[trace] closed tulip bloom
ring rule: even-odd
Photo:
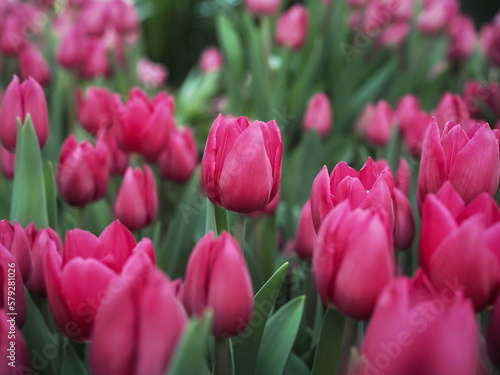
[[[279,206],[281,198],[281,194],[279,190],[278,191],[278,192],[271,202],[270,202],[262,209],[248,214],[249,217],[268,216],[273,215],[277,210]]]
[[[5,310],[10,313],[15,313],[15,323],[18,327],[22,327],[24,324],[26,316],[26,300],[25,291],[23,287],[23,280],[20,266],[12,253],[1,244],[0,245],[0,273],[1,277],[0,282],[0,310]],[[3,338],[0,342],[4,342]]]
[[[486,57],[492,64],[496,66],[500,66],[500,24],[497,22],[496,24],[494,23],[484,25],[481,30],[480,34],[480,38],[481,48],[483,52]]]
[[[198,156],[195,140],[191,129],[187,127],[176,129],[170,135],[165,151],[160,156],[158,160],[158,165],[162,176],[167,179],[177,182],[187,182],[191,177],[197,164]]]
[[[78,68],[85,63],[88,38],[85,34],[81,25],[77,24],[66,30],[61,39],[57,52],[57,60],[60,65],[68,69]]]
[[[43,90],[39,83],[34,79],[29,77],[20,84],[19,77],[15,76],[5,91],[2,100],[2,107],[0,113],[0,138],[4,147],[11,152],[15,151],[17,136],[17,119],[19,118],[23,125],[27,115],[30,114],[40,147],[43,148],[48,138],[49,132],[47,104]]]
[[[18,375],[25,369],[27,370],[31,368],[29,354],[27,346],[20,329],[16,326],[11,326],[11,321],[16,318],[11,315],[7,315],[10,311],[5,308],[0,310],[0,334],[2,338],[0,341],[0,349],[3,354],[0,358],[0,365],[3,375]],[[14,362],[14,366],[10,365]]]
[[[476,374],[475,367],[478,360],[476,356],[478,341],[478,330],[473,309],[469,300],[460,294],[456,294],[449,290],[440,294],[435,291],[421,272],[417,272],[415,279],[400,278],[394,279],[383,291],[379,297],[365,336],[358,365],[353,373],[357,375],[374,374],[394,375],[409,374],[448,375],[465,375]]]
[[[33,262],[33,272],[26,285],[31,294],[43,297],[46,297],[45,275],[43,265],[44,259],[50,246],[55,246],[58,253],[62,255],[63,249],[63,245],[61,240],[57,233],[51,228],[40,228],[38,231],[32,223],[25,230],[31,250],[31,255]]]
[[[395,187],[402,191],[405,196],[409,196],[411,180],[411,174],[410,169],[408,163],[405,158],[400,158],[400,161],[396,175]]]
[[[148,161],[156,161],[160,154],[164,151],[171,132],[175,125],[175,121],[173,116],[174,110],[174,102],[173,98],[165,93],[160,93],[150,101],[144,92],[137,88],[133,88],[130,92],[128,100],[126,104],[122,104],[119,98],[115,96],[114,111],[116,137],[119,145],[125,152],[137,152],[145,156]]]
[[[342,202],[329,213],[320,228],[314,249],[313,262],[313,272],[314,280],[320,296],[325,305],[335,306],[341,314],[356,319],[369,319],[379,294],[394,276],[394,258],[392,246],[392,231],[384,211],[358,208],[352,209],[349,202]]]
[[[491,360],[495,365],[495,366],[500,367],[500,353],[498,349],[500,346],[500,292],[496,299],[492,313],[490,317],[486,339],[488,353]]]
[[[414,96],[409,95],[402,98],[398,103],[395,114],[395,120],[403,137],[404,142],[412,155],[417,158],[420,158],[424,138],[427,128],[430,124],[431,118],[425,111],[421,110],[418,101]]]
[[[77,21],[81,26],[84,30],[86,34],[97,37],[103,36],[106,27],[110,20],[110,12],[111,2],[94,1],[90,0],[85,5],[78,13]]]
[[[29,280],[32,274],[33,270],[32,255],[31,257],[30,245],[27,236],[25,232],[18,222],[14,220],[14,226],[7,220],[0,220],[0,244],[10,251],[16,261],[16,263],[19,267],[24,284]]]
[[[118,221],[114,221],[102,233],[98,238],[86,231],[75,229],[67,232],[65,237],[63,255],[58,252],[54,242],[49,242],[44,261],[44,268],[45,280],[50,307],[56,323],[62,332],[71,339],[77,341],[88,340],[97,314],[102,304],[107,304],[114,294],[124,287],[123,279],[118,279],[120,275],[144,262],[150,262],[154,264],[154,252],[150,239],[144,239],[137,244],[132,234]]]
[[[331,108],[329,98],[323,93],[319,92],[314,95],[309,101],[303,121],[303,130],[308,131],[314,129],[322,136],[326,136],[330,132],[332,124]]]
[[[245,5],[249,12],[255,15],[271,15],[276,14],[280,6],[280,0],[245,0]]]
[[[396,248],[401,250],[408,249],[411,247],[415,234],[415,226],[413,216],[413,212],[409,201],[406,195],[400,189],[394,188],[394,198],[393,202],[394,206],[394,215],[395,219],[394,232],[394,244]]]
[[[117,31],[121,33],[130,33],[134,32],[138,29],[139,21],[139,15],[136,7],[134,3],[129,3],[125,1],[114,1],[116,2],[111,3],[110,10],[112,21]]]
[[[0,162],[1,170],[5,178],[12,180],[14,176],[15,168],[15,154],[8,151],[2,146],[0,146]]]
[[[390,106],[385,100],[380,100],[375,106],[374,111],[371,118],[366,125],[366,136],[370,142],[376,145],[383,146],[387,144],[390,138],[392,129],[393,119],[393,112]]]
[[[213,232],[209,232],[198,242],[190,256],[186,270],[184,303],[188,312],[192,314],[201,315],[205,309],[210,308],[214,314],[212,331],[217,336],[234,336],[244,330],[250,321],[253,311],[253,292],[252,285],[248,270],[241,251],[237,243],[227,232],[224,232],[215,240]]]
[[[446,288],[451,280],[456,280],[465,295],[472,300],[477,311],[481,311],[492,303],[500,287],[500,212],[493,198],[486,193],[482,193],[466,206],[464,202],[448,181],[436,194],[429,194],[426,198],[423,206],[421,236],[419,253],[421,266],[435,287],[439,290]]]
[[[24,80],[31,76],[34,79],[42,85],[45,85],[49,83],[51,79],[51,73],[50,68],[41,51],[36,47],[30,44],[23,48],[19,55],[20,67],[20,74],[22,79]]]
[[[90,367],[93,375],[140,375],[144,374],[153,375],[162,375],[166,373],[174,353],[188,323],[187,315],[181,303],[176,297],[174,290],[175,282],[171,282],[162,272],[154,269],[146,269],[140,274],[129,277],[125,273],[121,278],[124,286],[110,296],[108,303],[104,304],[96,317],[90,349]]]
[[[17,12],[12,12],[3,19],[2,32],[0,35],[0,49],[3,54],[8,55],[18,55],[21,50],[25,47],[28,41],[24,33],[25,26],[21,15]]]
[[[379,37],[377,39],[377,46],[383,47],[386,46],[398,46],[402,44],[406,38],[410,30],[410,24],[407,20],[396,22],[391,24],[381,32]]]
[[[450,60],[455,61],[459,61],[468,58],[472,53],[474,49],[476,41],[476,33],[473,19],[467,16],[457,15],[451,22],[448,29],[448,33],[450,37],[450,42],[448,46],[447,55]]]
[[[480,106],[489,95],[487,88],[482,86],[477,80],[471,80],[466,83],[464,87],[462,95],[467,106],[470,116],[477,118],[482,117],[482,112]]]
[[[85,42],[86,51],[85,56],[85,60],[79,68],[79,74],[81,78],[90,79],[100,76],[105,77],[109,75],[110,69],[108,58],[108,53],[105,42],[102,38],[90,38],[86,44]]]
[[[309,18],[307,11],[302,5],[295,5],[281,15],[277,22],[275,37],[278,45],[282,47],[285,46],[292,48],[294,50],[300,50],[303,46],[306,40]]]
[[[456,124],[460,124],[463,128],[468,130],[466,127],[468,123],[469,118],[469,114],[467,106],[464,100],[458,95],[454,95],[448,92],[446,92],[441,99],[439,104],[432,114],[434,116],[439,127],[440,134],[442,134],[445,127],[446,123],[450,121]]]
[[[428,129],[424,140],[417,187],[417,202],[420,209],[426,194],[436,192],[448,179],[467,204],[481,193],[486,192],[493,196],[497,190],[500,172],[499,145],[498,140],[488,124],[478,125],[472,128],[466,133],[462,127],[451,122],[447,123],[442,135],[440,136],[437,123],[433,121]]]
[[[312,259],[313,255],[314,246],[316,241],[317,236],[314,227],[312,217],[310,200],[308,200],[302,209],[300,215],[296,234],[295,245],[295,250],[297,254],[301,259],[308,260]]]
[[[101,136],[108,149],[110,157],[110,175],[123,175],[129,165],[129,155],[119,148],[116,139],[115,132],[115,128],[113,127],[106,132]]]
[[[98,139],[95,148],[87,139],[80,143],[71,134],[62,145],[57,169],[56,178],[58,189],[61,196],[67,203],[73,206],[83,206],[87,204],[98,200],[102,198],[106,192],[108,184],[110,163],[110,159],[107,147],[101,139]]]
[[[125,173],[122,185],[118,193],[114,206],[114,214],[125,226],[131,230],[139,230],[149,225],[155,220],[158,209],[158,198],[153,174],[149,166],[145,165],[144,172],[139,166],[135,169],[128,167]]]
[[[201,166],[202,180],[202,185],[207,196],[213,204],[235,212],[250,213],[261,209],[271,202],[278,192],[281,180],[282,142],[280,130],[274,120],[265,123],[261,121],[255,121],[251,124],[246,117],[227,120],[220,114],[212,125],[209,133]]]
[[[457,14],[460,6],[456,0],[431,0],[424,2],[423,10],[420,13],[417,21],[419,29],[426,34],[435,34],[444,28]]]
[[[200,58],[199,65],[199,69],[204,73],[209,73],[218,71],[222,68],[224,63],[224,59],[222,53],[215,47],[209,47],[204,49]]]
[[[112,116],[112,97],[110,92],[106,88],[92,87],[87,88],[85,98],[80,87],[77,92],[78,117],[83,128],[90,133],[95,135],[102,129],[106,129],[111,126],[113,121]]]

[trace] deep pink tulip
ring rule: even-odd
[[[195,140],[192,132],[189,127],[184,127],[182,128],[174,128],[170,136],[165,150],[160,156],[158,160],[158,165],[162,176],[166,179],[178,182],[187,182],[191,177],[197,164],[198,158],[197,150]]]
[[[22,49],[19,55],[20,67],[20,74],[22,79],[25,80],[31,77],[41,84],[41,85],[45,85],[49,83],[51,79],[51,73],[50,68],[41,51],[33,45],[29,44],[24,48]]]
[[[26,233],[17,221],[14,219],[14,226],[7,220],[0,220],[0,244],[10,251],[15,259],[16,263],[19,267],[24,284],[29,280],[33,271],[32,254],[31,256],[30,245]]]
[[[102,198],[106,192],[108,184],[110,161],[108,149],[102,140],[98,139],[95,148],[87,139],[80,143],[71,134],[62,145],[56,175],[56,180],[59,192],[62,198],[69,204],[75,206],[82,206],[98,200]]]
[[[118,290],[110,295],[108,302],[102,306],[96,317],[90,350],[90,367],[94,375],[161,375],[165,374],[188,322],[187,315],[181,303],[176,296],[175,289],[178,285],[177,281],[171,282],[162,272],[146,266],[137,267],[141,272],[133,271],[124,269],[123,274],[119,279],[123,286]]]
[[[261,209],[271,202],[278,192],[281,180],[281,169],[282,143],[280,130],[274,120],[265,123],[261,121],[254,121],[251,125],[247,117],[227,120],[220,114],[212,125],[208,137],[202,162],[202,185],[207,196],[213,204],[239,213],[250,213]]]
[[[402,44],[410,31],[410,23],[407,21],[400,21],[390,25],[382,31],[377,39],[376,45],[381,47],[388,46],[398,46]]]
[[[474,49],[476,41],[476,33],[473,19],[467,16],[457,15],[451,22],[448,29],[448,33],[450,37],[450,42],[448,46],[447,55],[451,61],[460,61],[469,57],[472,53]]]
[[[278,192],[274,198],[262,209],[248,214],[249,217],[268,216],[273,215],[277,210],[279,206],[281,198],[281,194],[279,190],[278,191]]]
[[[111,2],[95,1],[91,0],[86,2],[86,3],[78,13],[77,23],[80,24],[86,34],[92,36],[99,37],[103,36],[105,29],[107,25],[110,21],[110,12]]]
[[[63,249],[63,245],[61,240],[57,233],[51,228],[40,228],[38,231],[32,223],[25,230],[31,250],[31,255],[33,262],[33,272],[30,278],[26,284],[26,286],[30,292],[35,295],[44,297],[47,295],[46,291],[44,270],[43,265],[44,259],[49,248],[54,244],[57,251],[62,255]]]
[[[77,94],[78,114],[79,120],[83,128],[90,133],[95,135],[102,129],[106,129],[111,126],[113,121],[112,114],[112,106],[113,100],[110,92],[106,88],[92,87],[87,87],[85,98],[81,88],[78,89]]]
[[[438,32],[451,22],[458,13],[459,7],[457,0],[431,0],[427,1],[424,1],[424,5],[423,9],[418,16],[418,26],[421,31],[426,34],[434,34]]]
[[[483,52],[486,57],[493,65],[500,66],[500,25],[497,21],[497,24],[493,23],[484,25],[481,30],[480,35],[480,39],[481,47]]]
[[[497,118],[500,118],[500,83],[493,81],[488,83],[487,90],[487,95],[485,99],[485,103],[494,114]]]
[[[84,64],[86,60],[86,55],[88,40],[81,25],[76,24],[65,31],[61,39],[57,52],[57,60],[60,65],[68,69],[78,68]]]
[[[18,318],[8,314],[9,310],[5,308],[0,310],[0,334],[2,338],[0,341],[0,350],[3,354],[0,358],[0,367],[3,375],[17,375],[21,373],[25,370],[29,373],[31,367],[30,364],[30,359],[26,343],[19,328],[11,323]]]
[[[255,15],[272,15],[276,14],[279,9],[280,5],[280,0],[245,0],[245,5],[249,12]]]
[[[129,3],[125,1],[119,0],[111,3],[109,11],[110,11],[110,16],[115,27],[118,32],[123,33],[129,33],[137,31],[139,23],[139,15],[136,7],[133,3]]]
[[[106,132],[101,136],[108,149],[110,157],[110,175],[123,175],[129,165],[129,155],[121,150],[118,146],[115,135],[115,128],[113,127]]]
[[[477,118],[481,118],[482,114],[480,106],[486,100],[489,95],[487,88],[482,85],[476,80],[471,80],[466,83],[464,87],[463,93],[463,97],[470,115],[471,116]]]
[[[417,202],[420,209],[426,194],[436,192],[448,179],[467,204],[482,192],[486,192],[493,196],[497,190],[500,172],[499,145],[498,141],[488,124],[478,125],[472,128],[467,133],[459,126],[449,121],[440,137],[438,124],[434,120],[427,130],[424,140],[417,187]]]
[[[212,331],[217,336],[234,336],[244,330],[250,321],[253,311],[253,293],[252,284],[246,264],[237,242],[225,231],[215,240],[213,232],[209,232],[198,242],[190,256],[186,270],[184,303],[188,312],[192,314],[201,315],[205,309],[210,308],[214,314]]]
[[[114,105],[115,121],[114,123],[118,144],[124,151],[131,152],[137,152],[145,156],[148,161],[156,161],[159,156],[164,150],[171,132],[175,125],[174,114],[174,98],[164,93],[160,93],[150,101],[144,92],[137,88],[133,88],[130,92],[128,100],[126,104],[122,104],[120,99],[116,95]]]
[[[371,103],[367,103],[359,116],[356,120],[355,125],[355,130],[356,134],[362,137],[365,136],[368,123],[371,119],[373,117],[374,109],[375,111],[375,106]]]
[[[486,339],[488,353],[491,360],[495,365],[495,366],[500,367],[500,353],[498,349],[500,346],[500,293],[498,293],[490,319],[487,332]]]
[[[309,18],[307,10],[301,5],[295,5],[281,15],[277,22],[275,37],[278,45],[282,47],[285,46],[292,48],[294,50],[300,50],[305,43],[308,29]]]
[[[1,170],[5,178],[12,180],[14,176],[15,168],[15,154],[8,151],[2,146],[0,146],[0,162]]]
[[[0,282],[0,287],[1,291],[0,296],[0,310],[5,310],[9,313],[15,313],[15,323],[18,327],[22,327],[25,321],[26,315],[26,300],[21,269],[20,264],[13,253],[6,249],[3,244],[0,244],[0,273],[1,277]],[[3,338],[0,342],[4,342]]]
[[[128,167],[125,173],[122,185],[118,193],[114,206],[114,214],[125,226],[131,230],[139,230],[149,225],[155,220],[158,210],[158,199],[154,177],[152,171],[146,164],[143,171],[139,166],[135,169]]]
[[[401,250],[406,249],[410,249],[415,235],[415,226],[413,216],[413,212],[409,201],[406,195],[399,189],[395,188],[393,201],[395,222],[394,229],[394,244],[396,248]]]
[[[109,303],[110,298],[124,288],[124,281],[131,278],[117,278],[121,273],[124,277],[128,270],[135,267],[144,262],[150,262],[154,264],[154,251],[150,240],[146,238],[137,244],[132,234],[118,221],[114,221],[102,233],[98,238],[86,231],[75,229],[66,233],[62,258],[57,250],[54,242],[50,242],[44,261],[45,280],[50,307],[55,320],[61,331],[70,338],[77,341],[88,340],[96,317],[101,305]]]
[[[420,271],[413,279],[401,278],[394,279],[383,291],[379,297],[365,336],[358,365],[353,373],[357,375],[376,374],[392,375],[411,374],[444,375],[467,375],[474,374],[477,361],[476,353],[478,342],[478,330],[473,309],[469,300],[465,299],[463,295],[447,290],[440,294],[435,291]]]
[[[28,39],[25,34],[25,26],[20,12],[12,12],[6,16],[2,21],[2,31],[0,35],[0,49],[3,54],[8,55],[18,55],[28,42]]]
[[[34,79],[29,77],[20,84],[19,77],[15,76],[5,91],[2,100],[2,109],[0,112],[0,138],[4,147],[11,152],[15,151],[17,136],[17,119],[19,118],[23,125],[27,115],[30,114],[36,134],[37,134],[40,148],[43,148],[48,138],[49,132],[47,104],[43,90],[39,83]]]
[[[448,92],[446,92],[441,99],[439,104],[437,108],[433,111],[432,116],[434,116],[439,127],[440,134],[442,134],[445,127],[446,123],[450,121],[456,124],[460,124],[463,128],[468,130],[466,127],[468,123],[469,117],[469,113],[465,101],[458,95],[454,95]]]
[[[486,193],[482,193],[466,206],[459,194],[454,190],[451,184],[447,181],[436,194],[428,194],[423,205],[421,236],[419,253],[421,266],[435,287],[439,290],[446,288],[451,281],[456,282],[466,296],[472,300],[477,311],[480,311],[492,303],[500,287],[500,212],[493,198]]]
[[[314,227],[312,218],[311,205],[310,200],[308,200],[303,207],[300,215],[296,234],[295,245],[295,250],[297,254],[301,259],[308,260],[312,259],[313,255],[314,246],[316,241],[317,236]]]
[[[390,281],[394,275],[394,255],[392,245],[392,229],[387,219],[385,211],[359,208],[353,209],[347,201],[341,203],[328,214],[320,228],[314,249],[313,260],[313,272],[314,280],[320,296],[324,304],[335,306],[341,314],[357,319],[366,319],[370,317],[379,293]]]
[[[224,63],[224,59],[222,54],[217,47],[206,47],[202,52],[199,63],[199,69],[204,73],[209,73],[218,71],[222,68]]]
[[[303,123],[303,130],[308,131],[314,129],[322,136],[326,136],[330,132],[332,125],[332,119],[330,102],[327,96],[323,92],[318,92],[311,98],[309,102],[304,116]]]
[[[108,76],[110,72],[110,68],[108,58],[108,53],[105,42],[102,38],[96,37],[89,39],[85,45],[86,49],[85,54],[85,60],[79,68],[79,74],[81,78],[90,79],[100,76]]]
[[[405,196],[409,196],[411,180],[411,174],[410,169],[408,163],[405,158],[401,158],[396,175],[395,187],[402,191]]]
[[[421,110],[417,98],[411,95],[407,95],[401,99],[398,103],[395,114],[395,120],[398,125],[404,141],[413,157],[419,158],[421,154],[422,146],[425,133],[431,121],[431,117],[426,112]]]
[[[383,146],[387,144],[390,138],[392,129],[394,115],[392,110],[388,103],[384,100],[380,100],[375,106],[372,116],[368,121],[366,125],[366,135],[369,141],[374,144],[379,146]]]

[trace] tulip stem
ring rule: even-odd
[[[234,237],[240,247],[242,252],[244,252],[245,236],[246,219],[246,215],[244,214],[239,213],[235,213],[234,218],[235,216],[234,233]]]
[[[215,372],[213,372],[217,375],[227,375],[228,373],[227,368],[228,370],[228,362],[227,347],[225,339],[221,337],[215,337]]]
[[[349,368],[349,363],[351,346],[355,345],[357,336],[358,325],[358,321],[352,318],[346,317],[344,323],[344,328],[341,347],[337,375],[347,375]]]

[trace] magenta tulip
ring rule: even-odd
[[[79,68],[85,63],[88,38],[85,34],[81,25],[75,23],[75,25],[66,30],[61,39],[57,52],[57,60],[60,65],[68,69]]]
[[[441,99],[437,108],[433,111],[432,116],[434,116],[439,127],[440,134],[442,134],[444,130],[446,123],[450,121],[456,124],[460,124],[463,128],[469,130],[465,127],[468,125],[469,115],[468,109],[466,104],[464,100],[458,95],[453,95],[447,91]]]
[[[316,241],[317,236],[314,227],[312,218],[311,205],[310,200],[308,200],[303,207],[300,215],[296,234],[295,245],[295,250],[297,254],[301,259],[308,260],[312,259],[313,255],[314,246]]]
[[[8,312],[9,313],[15,314],[15,324],[19,327],[23,327],[26,317],[26,299],[21,269],[19,264],[13,253],[6,249],[3,244],[0,244],[0,273],[1,277],[0,282],[0,309]],[[3,338],[0,342],[4,342]]]
[[[390,138],[392,129],[393,121],[393,112],[390,106],[385,100],[380,100],[375,106],[372,116],[368,121],[366,125],[366,135],[369,141],[375,145],[382,146],[386,145]]]
[[[86,97],[82,92],[81,87],[77,92],[78,115],[80,123],[85,130],[92,134],[97,135],[99,130],[108,128],[113,124],[112,111],[112,97],[110,92],[106,88],[92,87],[86,89]]]
[[[493,22],[490,24],[485,24],[482,28],[480,34],[480,38],[481,48],[485,56],[492,64],[496,66],[500,66],[500,22]],[[496,17],[497,20],[500,19],[499,12]]]
[[[417,158],[420,158],[422,149],[423,140],[427,129],[431,121],[431,117],[426,112],[421,110],[417,98],[411,95],[407,95],[401,99],[398,103],[395,114],[395,120],[403,137],[404,142],[412,155]]]
[[[295,5],[281,15],[277,22],[275,35],[277,43],[280,47],[286,46],[291,48],[294,50],[300,50],[303,46],[306,40],[309,18],[307,10],[301,5]]]
[[[117,141],[115,135],[115,128],[113,127],[106,132],[102,135],[102,139],[106,146],[107,146],[110,157],[110,175],[123,175],[129,165],[129,155],[123,151],[118,147]]]
[[[222,53],[215,47],[208,47],[203,50],[200,58],[199,65],[199,69],[204,73],[218,72],[222,68],[224,63],[224,59]]]
[[[3,54],[8,55],[18,55],[21,50],[25,47],[28,42],[24,32],[25,25],[23,21],[22,16],[19,12],[11,12],[2,19],[2,32],[0,35],[0,49]]]
[[[0,361],[0,366],[3,375],[17,375],[21,373],[29,373],[31,368],[30,363],[30,359],[27,346],[20,329],[15,325],[16,316],[8,315],[9,310],[4,308],[0,310],[0,334],[2,338],[0,341],[0,350],[2,354]]]
[[[192,314],[201,315],[205,309],[210,308],[214,314],[212,331],[217,336],[234,336],[244,330],[250,321],[253,311],[253,293],[252,284],[246,264],[237,242],[225,231],[215,240],[213,232],[209,232],[198,242],[190,256],[186,270],[184,303],[188,312]]]
[[[424,3],[423,9],[418,16],[418,26],[421,31],[426,34],[435,34],[444,28],[458,13],[459,7],[457,0],[429,0]]]
[[[274,198],[262,209],[248,214],[249,217],[268,216],[273,215],[277,210],[279,206],[281,198],[281,194],[279,190],[278,191],[278,192]]]
[[[278,192],[281,180],[281,169],[282,143],[280,130],[274,120],[265,123],[261,121],[255,121],[251,124],[246,117],[227,120],[220,114],[212,125],[209,133],[201,166],[202,180],[202,185],[207,196],[213,204],[239,213],[250,213],[261,209],[271,202]]]
[[[24,48],[22,49],[19,55],[20,69],[20,74],[22,79],[25,80],[31,77],[42,85],[50,84],[51,77],[51,73],[50,68],[48,64],[41,51],[33,45],[29,44]]]
[[[16,263],[20,270],[23,281],[25,283],[29,280],[33,271],[32,254],[31,256],[30,245],[26,233],[17,221],[15,219],[13,226],[8,220],[0,220],[0,244],[10,251],[12,255],[15,259]]]
[[[101,76],[104,77],[108,76],[110,72],[110,65],[108,59],[108,54],[107,47],[104,40],[98,37],[96,38],[90,38],[84,45],[86,49],[85,52],[84,60],[79,68],[79,77],[86,79],[90,79]]]
[[[321,136],[326,136],[330,132],[332,125],[332,119],[330,102],[327,96],[323,93],[319,92],[314,95],[309,101],[303,121],[303,128],[305,131],[309,131],[313,129],[317,131]]]
[[[158,165],[162,176],[167,179],[178,182],[187,182],[191,177],[197,164],[198,156],[195,140],[191,129],[187,127],[177,129],[175,127],[169,138],[166,149],[160,156],[158,160]]]
[[[143,57],[138,63],[137,70],[137,75],[139,80],[144,86],[152,88],[157,88],[164,84],[165,84],[168,75],[168,71],[165,66],[161,64],[155,63]]]
[[[14,176],[15,168],[15,154],[8,151],[2,146],[0,146],[0,162],[1,170],[5,178],[12,180]]]
[[[473,19],[467,16],[457,15],[451,22],[448,29],[448,33],[450,37],[450,42],[448,46],[447,55],[451,61],[460,61],[469,57],[473,52],[476,42],[476,33]]]
[[[255,15],[271,15],[276,14],[280,6],[280,0],[245,0],[245,5],[249,12]]]

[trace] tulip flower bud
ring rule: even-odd
[[[0,138],[4,147],[11,152],[15,151],[17,137],[18,117],[23,125],[26,117],[29,113],[30,114],[40,147],[43,148],[48,138],[49,130],[47,105],[43,89],[37,81],[29,76],[21,85],[18,77],[15,76],[5,91],[2,100],[2,105],[0,113]]]
[[[153,173],[146,164],[143,172],[139,167],[135,169],[128,167],[125,173],[123,183],[118,193],[114,206],[114,214],[125,226],[131,230],[139,230],[149,225],[155,220],[158,209],[158,198]]]
[[[100,130],[109,128],[113,124],[112,115],[112,97],[110,92],[106,88],[92,87],[88,87],[86,93],[86,98],[84,98],[80,87],[77,92],[78,115],[80,123],[85,130],[92,134],[96,135]]]
[[[250,213],[264,208],[275,196],[278,192],[281,180],[281,167],[282,143],[280,130],[274,120],[267,123],[260,121],[254,121],[251,125],[246,117],[226,121],[223,116],[219,115],[212,125],[208,137],[202,162],[202,185],[207,196],[213,204],[239,213]]]
[[[362,345],[360,358],[353,375],[380,374],[389,375],[412,374],[468,375],[476,374],[475,369],[478,360],[476,356],[478,341],[478,329],[471,303],[460,294],[456,294],[449,290],[444,294],[438,294],[429,283],[422,272],[418,271],[414,279],[400,278],[394,279],[379,296]]]
[[[95,149],[87,139],[79,144],[74,136],[70,135],[63,144],[60,153],[56,176],[57,184],[59,192],[63,199],[69,204],[75,206],[83,206],[87,204],[98,200],[102,198],[106,192],[108,184],[110,161],[108,149],[102,140],[98,139]]]
[[[14,176],[15,168],[15,154],[8,151],[2,146],[0,146],[0,163],[2,172],[5,178],[12,180]]]
[[[139,17],[137,9],[134,3],[130,3],[125,1],[116,1],[108,5],[109,7],[110,17],[117,31],[121,33],[127,33],[134,32],[137,30],[139,22]]]
[[[396,178],[395,185],[405,196],[409,196],[411,179],[411,174],[410,169],[408,163],[405,158],[401,158],[396,174]]]
[[[421,154],[423,141],[427,128],[431,120],[430,116],[425,112],[421,110],[417,98],[411,95],[407,95],[399,101],[396,109],[395,118],[404,141],[413,157],[419,158]]]
[[[14,225],[10,224],[7,220],[0,220],[0,244],[10,251],[15,259],[16,263],[19,267],[24,284],[29,280],[31,275],[32,275],[33,269],[32,259],[29,242],[25,232],[18,222],[14,220]]]
[[[44,258],[49,248],[54,245],[58,253],[62,255],[63,249],[63,245],[61,240],[57,233],[51,228],[40,228],[38,231],[32,223],[25,230],[31,250],[31,255],[33,262],[33,272],[26,285],[31,294],[44,297],[47,295],[46,292],[45,280],[43,264]]]
[[[499,292],[494,305],[493,311],[490,317],[486,339],[487,347],[489,356],[491,360],[495,365],[495,366],[500,367],[500,352],[497,350],[500,346],[500,294]]]
[[[483,52],[486,57],[492,64],[496,66],[500,66],[500,23],[496,22],[496,23],[487,24],[482,27],[480,34],[480,38],[481,48]]]
[[[93,38],[88,40],[86,44],[86,48],[85,59],[80,67],[79,74],[81,78],[90,79],[99,76],[108,76],[110,71],[108,59],[108,54],[105,43],[102,39],[98,38]]]
[[[448,179],[467,204],[482,192],[486,192],[493,196],[497,190],[500,173],[499,144],[495,135],[488,124],[474,127],[466,133],[462,127],[451,122],[447,123],[442,135],[440,136],[437,122],[433,121],[427,130],[424,140],[417,187],[417,201],[419,210],[427,193],[435,193]]]
[[[392,229],[388,222],[384,211],[366,210],[361,208],[351,209],[349,202],[342,202],[329,213],[320,228],[314,249],[313,262],[313,272],[314,280],[320,296],[324,304],[335,306],[342,314],[355,319],[366,319],[370,317],[379,294],[394,276],[394,258],[392,246]]]
[[[144,239],[137,244],[132,234],[118,221],[114,221],[102,233],[98,238],[88,232],[79,229],[75,229],[67,232],[65,237],[63,255],[58,252],[54,241],[49,241],[44,260],[44,274],[49,304],[56,323],[62,332],[71,339],[77,341],[88,340],[98,312],[102,305],[108,304],[111,299],[131,281],[130,272],[139,270],[153,269],[155,260],[153,248],[150,239]]]
[[[121,150],[118,146],[115,135],[115,130],[113,127],[101,136],[108,149],[110,157],[110,175],[123,175],[129,165],[129,155]]]
[[[276,14],[280,6],[280,0],[245,0],[245,6],[249,12],[255,15],[271,15]]]
[[[109,21],[111,2],[95,1],[88,1],[82,9],[78,13],[77,23],[81,25],[87,35],[95,37],[102,37],[104,33],[106,27]]]
[[[198,157],[195,140],[191,129],[187,127],[179,129],[176,128],[170,135],[165,151],[160,156],[158,160],[158,165],[162,176],[167,179],[178,182],[186,182],[191,178],[197,163]]]
[[[367,122],[366,127],[366,134],[369,141],[376,145],[383,146],[387,144],[390,138],[392,129],[393,119],[393,113],[391,108],[385,100],[380,100],[376,105],[371,119]]]
[[[40,50],[36,47],[30,44],[29,44],[19,53],[20,69],[20,74],[22,79],[24,80],[31,76],[34,79],[42,85],[45,85],[49,83],[51,78],[51,73],[48,64]]]
[[[224,59],[222,53],[217,48],[213,47],[208,47],[203,50],[199,63],[199,69],[204,73],[209,73],[218,71],[222,68],[224,63]]]
[[[469,113],[465,101],[458,95],[453,95],[447,91],[441,99],[439,104],[432,114],[434,116],[439,127],[440,134],[442,134],[445,126],[448,121],[450,121],[456,124],[460,124],[465,130],[468,123]]]
[[[23,283],[22,273],[20,268],[21,264],[19,264],[13,253],[12,253],[1,244],[0,245],[0,289],[2,292],[0,295],[0,310],[15,314],[14,320],[16,325],[21,328],[24,324],[26,316],[26,298]],[[2,339],[0,342],[2,342],[6,339]]]
[[[308,260],[312,259],[313,255],[313,251],[317,236],[314,227],[312,217],[310,200],[308,200],[303,207],[300,215],[297,230],[295,242],[295,250],[297,254],[301,259]]]
[[[303,128],[305,131],[309,131],[314,128],[321,136],[326,136],[331,129],[331,111],[330,102],[328,98],[325,94],[320,92],[315,94],[310,100],[304,116],[303,123]]]
[[[458,15],[452,20],[448,29],[448,33],[450,37],[450,41],[447,52],[448,58],[452,61],[460,61],[469,57],[472,53],[474,49],[476,41],[476,33],[473,19],[469,17]]]
[[[64,32],[57,51],[57,60],[60,65],[68,69],[78,68],[84,64],[86,59],[86,54],[88,39],[79,23],[75,25]]]
[[[287,46],[295,50],[300,50],[305,42],[308,28],[308,14],[306,9],[300,5],[295,5],[281,15],[277,22],[276,31],[276,40],[278,45],[282,47]]]
[[[356,120],[355,127],[355,132],[360,136],[365,136],[367,127],[369,120],[370,122],[372,118],[374,113],[375,107],[372,103],[368,103],[364,108],[359,116]]]
[[[396,248],[401,250],[408,249],[411,247],[415,234],[415,228],[412,209],[409,201],[406,195],[400,189],[394,188],[394,201],[393,199],[395,223],[394,230],[394,244]]]
[[[28,42],[27,38],[24,34],[24,28],[25,26],[21,15],[16,12],[12,12],[4,18],[2,28],[2,32],[0,35],[0,49],[3,54],[8,55],[18,55],[21,50],[25,47]]]
[[[211,308],[214,314],[212,331],[217,336],[234,336],[243,331],[250,321],[253,311],[253,291],[250,276],[241,251],[237,243],[228,233],[224,231],[215,241],[213,232],[209,232],[198,242],[190,256],[186,270],[184,303],[188,312],[192,314],[201,315],[205,309]]]
[[[460,6],[456,0],[431,0],[424,2],[423,11],[419,14],[417,22],[420,30],[426,34],[435,34],[446,26],[457,14]]]

